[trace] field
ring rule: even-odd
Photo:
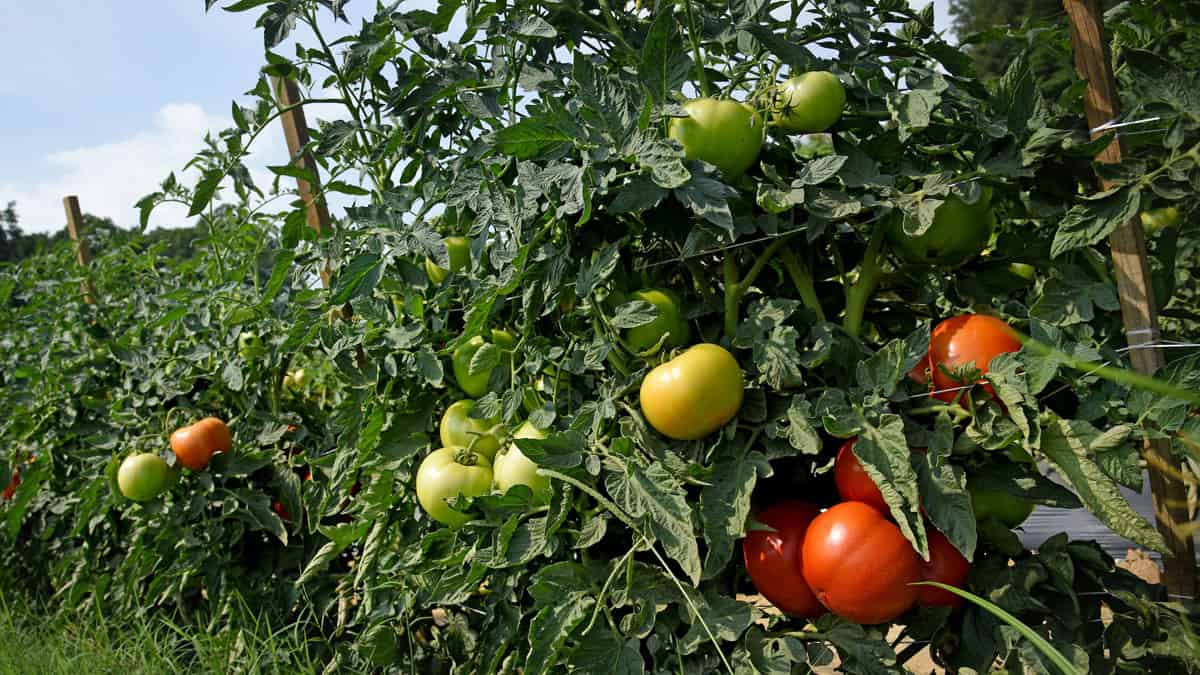
[[[933,11],[890,0],[834,3],[438,2],[436,11],[397,5],[352,25],[336,0],[208,2],[262,32],[266,55],[221,133],[138,203],[144,225],[162,204],[186,204],[195,226],[186,242],[69,217],[74,233],[0,268],[0,477],[0,645],[1,672],[809,673],[901,674],[918,662],[952,673],[1182,673],[1200,671],[1194,536],[1200,449],[1196,191],[1200,189],[1200,28],[1194,3],[1068,4],[1066,13],[951,43],[933,29]],[[1135,575],[1097,544],[1062,531],[1033,544],[1019,535],[1034,507],[1088,510],[1114,535],[1162,556],[1162,570],[1139,553]],[[247,158],[266,129],[286,128],[293,160],[256,183]],[[1146,520],[1122,495],[1147,483],[1163,505],[1158,523]],[[994,45],[1007,54],[999,71],[982,70]],[[1065,52],[1093,74],[1085,82]]]

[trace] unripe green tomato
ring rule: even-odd
[[[835,74],[827,71],[810,71],[789,79],[779,86],[774,117],[776,125],[788,131],[799,133],[812,133],[823,132],[839,120],[846,100],[845,89]]]
[[[256,333],[247,331],[241,333],[238,338],[238,351],[243,360],[252,361],[262,356],[265,352],[265,346],[261,339]]]
[[[985,187],[979,200],[972,204],[967,204],[956,196],[950,195],[936,210],[933,222],[925,232],[917,236],[910,236],[903,231],[904,218],[895,218],[886,231],[893,251],[903,260],[912,264],[924,265],[957,266],[978,255],[988,244],[995,226],[995,217],[990,205],[991,189]]]
[[[1012,262],[1006,268],[1009,273],[1026,281],[1034,281],[1036,278],[1036,269],[1034,266],[1024,263]]]
[[[460,495],[471,498],[486,494],[491,488],[493,475],[490,461],[483,455],[460,448],[439,448],[426,457],[419,468],[416,477],[416,492],[421,507],[436,521],[454,528],[459,527],[470,520],[469,516],[452,508],[449,503]]]
[[[1176,226],[1180,223],[1180,215],[1178,209],[1172,206],[1142,212],[1138,215],[1146,233],[1153,233],[1159,230]]]
[[[475,336],[455,349],[452,355],[452,370],[456,381],[461,389],[473,398],[478,398],[487,393],[492,369],[487,369],[474,375],[470,374],[470,364],[472,359],[485,342],[483,336]],[[496,329],[491,331],[491,342],[504,350],[510,350],[515,346],[516,342],[512,334],[506,331]],[[506,354],[500,363],[505,363],[508,357]]]
[[[511,443],[495,458],[493,470],[495,484],[499,492],[504,493],[516,485],[526,485],[533,493],[535,503],[547,503],[551,494],[549,477],[537,474],[538,465],[528,458],[515,443]],[[514,439],[544,439],[547,435],[526,420],[513,435]]]
[[[993,517],[1010,529],[1018,527],[1029,517],[1034,508],[1034,504],[1029,500],[1000,491],[976,489],[968,482],[968,491],[970,495],[972,507],[977,521],[983,521]]]
[[[728,180],[733,180],[741,176],[757,160],[763,141],[763,122],[757,112],[748,104],[732,100],[722,100],[709,97],[691,100],[683,105],[689,116],[681,118],[672,118],[668,125],[668,136],[682,143],[687,158],[706,161],[718,167]]]
[[[663,345],[667,348],[679,347],[690,342],[690,326],[681,316],[681,303],[677,295],[670,290],[650,288],[637,291],[630,295],[628,301],[639,300],[647,302],[657,307],[658,316],[650,323],[627,329],[625,339],[631,349],[636,352],[644,352],[657,344],[664,334],[671,333]]]
[[[142,453],[126,457],[120,465],[117,477],[118,487],[124,496],[135,501],[144,502],[156,498],[162,491],[168,481],[170,472],[167,464],[158,454]]]
[[[302,368],[298,368],[290,373],[294,387],[298,389],[304,388],[310,380],[309,376],[306,370]]]
[[[469,242],[465,237],[453,236],[444,239],[448,254],[450,269],[448,270],[439,266],[433,259],[426,257],[425,266],[430,281],[435,284],[441,284],[449,273],[458,271],[467,267],[470,262],[470,247]]]
[[[501,444],[505,432],[499,417],[488,419],[477,419],[469,416],[475,405],[475,400],[464,399],[454,403],[447,408],[442,417],[439,426],[440,438],[443,446],[468,448],[492,460]]]
[[[742,403],[744,382],[742,370],[733,355],[719,345],[704,343],[692,347],[678,356],[652,370],[644,379],[640,391],[640,404],[647,422],[665,436],[678,440],[693,440],[702,438],[723,426],[737,415]]]

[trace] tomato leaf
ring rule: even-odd
[[[853,452],[871,478],[877,485],[900,529],[922,558],[928,557],[928,541],[919,509],[920,503],[917,474],[913,468],[901,418],[893,413],[880,416],[878,425],[867,424],[860,433],[858,440],[852,447]]]
[[[702,569],[697,541],[692,526],[691,511],[681,484],[659,463],[655,462],[644,469],[636,465],[629,465],[624,473],[609,473],[604,484],[616,504],[632,517],[642,522],[644,530],[661,542],[667,554],[684,572],[693,585],[698,584]]]
[[[965,474],[962,468],[946,461],[950,457],[948,452],[939,453],[931,449],[927,453],[912,452],[910,457],[917,475],[924,510],[932,525],[939,531],[969,560],[973,559],[977,544],[976,521],[971,505],[970,497],[965,488]]]
[[[657,319],[659,315],[658,308],[651,303],[643,300],[635,300],[619,305],[610,321],[615,328],[624,329],[645,325],[651,323]]]
[[[751,496],[758,479],[769,477],[772,472],[771,466],[760,453],[754,452],[744,455],[740,453],[730,453],[731,444],[722,444],[723,455],[713,466],[713,474],[721,479],[702,489],[700,497],[700,523],[707,547],[701,579],[710,579],[723,571],[732,557],[735,540],[743,538],[746,521],[749,516]]]
[[[1110,234],[1119,227],[1135,218],[1140,204],[1140,195],[1138,191],[1130,189],[1119,189],[1101,193],[1083,203],[1072,207],[1060,222],[1051,247],[1051,256],[1056,258],[1069,251],[1094,244]]]
[[[1103,433],[1084,421],[1055,418],[1045,426],[1041,449],[1068,481],[1085,506],[1116,533],[1142,546],[1161,552],[1168,552],[1160,533],[1129,505],[1114,482],[1093,459],[1094,453],[1123,444],[1132,429],[1127,426],[1114,427]]]
[[[377,285],[386,266],[386,260],[377,253],[366,253],[355,256],[346,266],[339,270],[333,282],[331,292],[330,305],[339,306],[349,302],[353,299],[371,293]]]

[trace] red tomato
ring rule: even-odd
[[[801,567],[801,549],[808,526],[820,512],[816,506],[801,501],[784,501],[754,516],[756,520],[771,527],[776,531],[758,530],[748,532],[743,543],[744,561],[747,571],[757,590],[774,605],[791,616],[813,618],[825,613],[825,608],[820,604],[804,579]]]
[[[835,482],[842,500],[862,502],[877,508],[886,515],[890,510],[876,484],[867,473],[853,452],[852,448],[857,438],[848,439],[839,449],[835,462]]]
[[[898,528],[876,509],[862,502],[842,502],[819,515],[810,525],[802,546],[802,568],[803,576],[822,604],[835,614],[862,624],[876,624],[892,620],[912,607],[917,599],[918,587],[909,585],[921,579],[920,559]]]
[[[927,385],[929,379],[927,370],[931,369],[930,362],[927,354],[907,375],[910,380],[919,385]]]
[[[939,365],[953,372],[965,365],[971,364],[983,373],[987,372],[992,359],[1002,353],[1019,351],[1021,344],[1014,331],[1000,319],[985,315],[973,314],[954,317],[944,320],[933,329],[929,353],[935,389],[940,391],[933,396],[947,402],[953,400],[958,391],[941,391],[963,386],[942,371]],[[994,396],[994,391],[990,385],[984,384],[985,391]]]
[[[921,576],[923,581],[933,581],[960,588],[964,586],[972,565],[941,532],[931,528],[927,528],[930,552],[930,561],[921,561]],[[962,598],[948,591],[933,587],[922,586],[918,592],[918,604],[925,606],[941,606],[956,607],[962,604]]]
[[[9,501],[14,498],[16,489],[21,485],[21,478],[19,472],[15,471],[12,474],[10,482],[0,493],[0,498],[4,501]]]

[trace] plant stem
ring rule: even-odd
[[[771,259],[783,246],[793,233],[789,233],[779,236],[773,241],[760,253],[743,279],[738,280],[736,262],[732,253],[728,251],[723,260],[723,266],[725,293],[724,303],[725,315],[725,334],[731,338],[736,331],[740,301]]]
[[[812,274],[808,267],[802,263],[789,248],[782,248],[779,253],[781,261],[790,277],[804,305],[815,313],[819,322],[826,322],[826,317],[815,290]]]
[[[696,25],[691,0],[684,0],[684,3],[688,25],[688,38],[692,48],[696,67],[700,85],[701,95],[707,98],[710,94],[710,89],[700,51],[699,41],[696,35]]]
[[[866,251],[860,264],[858,278],[846,291],[846,307],[843,326],[847,333],[857,338],[860,334],[865,307],[881,275],[880,255],[884,229],[883,220],[876,224]]]
[[[1024,334],[1016,333],[1026,348],[1040,355],[1052,357],[1067,367],[1081,372],[1087,375],[1095,375],[1118,384],[1139,388],[1167,397],[1189,402],[1200,406],[1200,394],[1176,386],[1163,380],[1122,368],[1104,365],[1077,358],[1048,345],[1039,342]]]
[[[724,310],[724,329],[726,336],[731,339],[736,331],[738,316],[738,306],[741,296],[737,275],[737,267],[732,253],[727,253],[723,260],[723,268],[725,285]]]

